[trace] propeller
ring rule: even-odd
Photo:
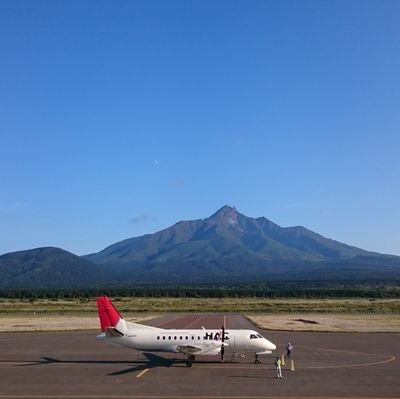
[[[224,350],[225,344],[224,346],[225,336],[225,328],[223,324],[221,330],[222,330],[222,334],[221,341],[222,339],[221,354],[221,360],[224,361]]]

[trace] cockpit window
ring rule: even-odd
[[[257,335],[253,334],[251,334],[250,337],[250,339],[257,339],[258,338]]]
[[[259,334],[257,334],[258,339],[259,338],[264,338]]]

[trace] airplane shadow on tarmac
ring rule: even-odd
[[[57,364],[109,364],[122,365],[124,364],[133,366],[126,369],[107,374],[108,375],[113,376],[126,374],[153,368],[163,367],[168,368],[178,363],[186,364],[184,359],[167,359],[151,353],[144,352],[143,354],[147,360],[130,361],[96,360],[63,360],[50,357],[42,357],[41,360],[35,361],[28,361],[22,364],[15,365],[18,367],[22,367],[46,365]]]
[[[167,359],[156,355],[152,353],[143,352],[143,354],[147,359],[149,361],[142,361],[140,365],[137,365],[121,371],[114,372],[107,375],[113,376],[126,374],[135,372],[147,369],[162,367],[168,368],[179,362],[184,362],[183,360],[175,359]]]
[[[100,364],[108,365],[106,364],[115,365],[129,365],[130,367],[122,370],[113,372],[105,375],[115,376],[138,372],[139,372],[145,369],[160,368],[168,368],[176,366],[181,367],[181,366],[186,368],[186,359],[174,358],[165,358],[149,352],[142,352],[142,355],[146,358],[143,360],[132,360],[134,361],[126,360],[122,361],[116,360],[64,360],[52,357],[41,357],[41,360],[33,361],[27,361],[21,360],[22,364],[15,365],[15,367],[23,367],[47,365],[58,364]],[[200,364],[221,364],[217,361],[211,361],[203,360],[197,363]]]

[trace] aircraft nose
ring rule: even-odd
[[[267,343],[266,341],[267,346],[267,350],[271,350],[272,351],[276,350],[276,345],[271,342],[267,340],[266,339]]]

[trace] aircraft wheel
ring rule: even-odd
[[[260,360],[256,359],[255,360],[255,364],[260,364],[261,363]]]
[[[194,355],[190,355],[189,357],[189,361],[192,362],[195,360],[195,356]]]
[[[187,360],[186,365],[188,367],[192,367],[192,362],[189,360]]]

